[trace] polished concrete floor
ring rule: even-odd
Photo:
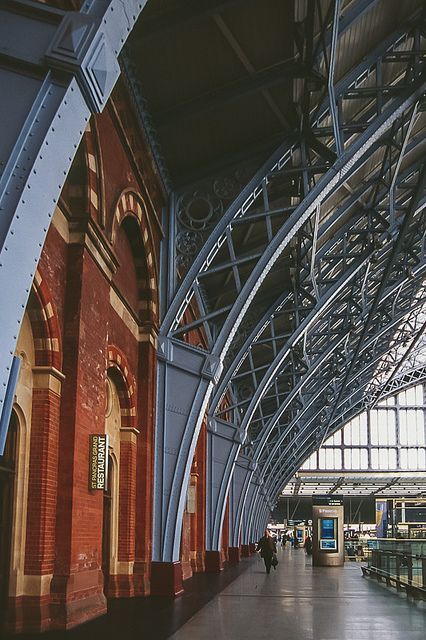
[[[200,574],[185,583],[185,594],[177,600],[151,597],[110,601],[108,614],[69,631],[48,633],[41,637],[47,640],[367,640],[426,640],[426,603],[408,600],[406,596],[362,576],[360,564],[347,562],[342,568],[314,568],[303,550],[278,549],[279,566],[267,576],[261,559],[258,555],[243,560],[238,566],[230,567],[219,575]],[[41,640],[38,634],[18,636],[19,640]],[[16,636],[5,636],[0,633],[0,637],[15,640]]]
[[[311,561],[302,550],[285,549],[279,552],[280,565],[267,576],[261,558],[254,558],[249,568],[214,598],[175,633],[171,636],[170,640],[299,640],[369,640],[377,639],[398,640],[426,640],[426,608],[424,602],[413,602],[376,582],[363,577],[358,563],[347,563],[341,568],[313,568]]]

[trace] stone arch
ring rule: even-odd
[[[38,267],[35,275],[31,291],[27,308],[28,313],[31,323],[34,338],[35,358],[35,366],[49,366],[59,370],[61,369],[62,357],[61,338],[58,319],[54,304],[51,298],[49,290]]]
[[[136,387],[134,375],[131,374],[129,365],[126,357],[120,349],[113,345],[108,345],[108,356],[107,369],[109,374],[111,373],[118,390],[121,415],[121,426],[124,428],[136,428],[136,404],[135,393]]]
[[[140,230],[140,237],[129,237],[132,247],[138,279],[138,283],[140,306],[140,319],[158,321],[158,297],[157,276],[155,262],[155,254],[152,239],[149,232],[149,223],[145,205],[142,197],[131,189],[127,189],[121,193],[116,205],[112,222],[111,237],[111,244],[115,243],[118,230],[129,216],[134,218],[137,222]],[[140,251],[139,241],[144,251]]]

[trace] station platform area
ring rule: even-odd
[[[280,548],[278,552],[279,564],[270,574],[266,574],[263,562],[258,555],[243,559],[238,566],[229,568],[218,575],[212,574],[197,575],[185,584],[185,594],[180,598],[173,600],[152,597],[112,602],[107,615],[66,632],[19,636],[28,639],[47,637],[51,640],[90,640],[110,638],[149,640],[216,640],[220,638],[227,640],[365,640],[377,637],[385,637],[389,640],[425,640],[426,602],[412,600],[376,582],[362,577],[361,564],[348,562],[342,567],[312,567],[312,561],[302,549]]]

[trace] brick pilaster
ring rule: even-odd
[[[103,577],[101,569],[102,551],[102,524],[103,502],[102,491],[89,492],[88,484],[89,462],[89,434],[94,433],[103,433],[105,426],[105,372],[107,336],[108,327],[104,320],[105,304],[109,296],[109,285],[84,245],[70,244],[68,250],[68,277],[66,295],[64,333],[64,361],[63,368],[66,378],[63,384],[59,458],[59,491],[61,498],[58,502],[57,519],[57,539],[55,569],[51,587],[52,601],[53,628],[69,628],[106,612],[106,599],[103,592]]]
[[[61,373],[52,368],[45,366],[33,368],[33,379],[34,383],[32,409],[32,425],[31,429],[27,518],[27,531],[31,534],[26,536],[23,594],[15,598],[11,598],[8,615],[10,627],[17,631],[41,631],[50,627],[50,584],[54,569],[57,490],[59,420],[61,383],[63,377]]]
[[[139,349],[139,387],[142,391],[138,396],[139,434],[137,448],[136,493],[136,528],[134,576],[135,595],[147,595],[150,591],[150,582],[152,539],[152,492],[154,467],[153,463],[156,380],[156,334],[152,328],[148,327],[145,336],[145,341],[141,342]]]

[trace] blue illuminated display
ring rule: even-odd
[[[321,519],[321,536],[320,534],[321,539],[334,539],[335,537],[335,532],[334,519]]]

